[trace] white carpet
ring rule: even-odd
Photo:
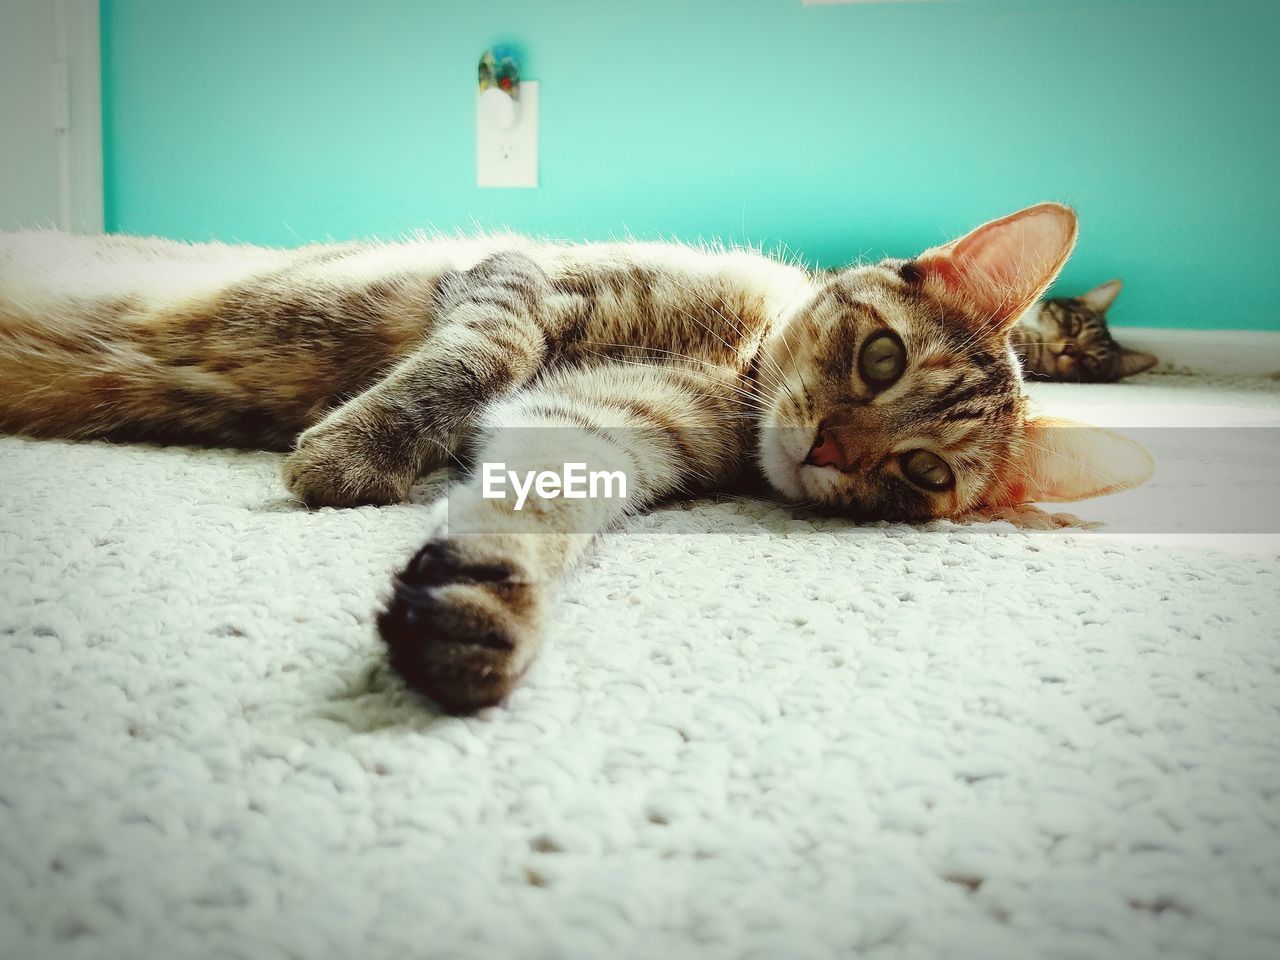
[[[424,505],[307,513],[284,499],[275,455],[5,439],[0,455],[0,957],[26,958],[664,958],[1259,958],[1280,957],[1280,555],[1275,537],[1031,532],[1008,525],[852,528],[836,520],[803,521],[768,505],[728,502],[667,511],[606,540],[565,594],[536,670],[507,705],[471,719],[438,718],[382,671],[370,616],[392,570],[417,546]],[[1045,389],[1049,401],[1223,423],[1280,424],[1280,383],[1149,376],[1117,387]]]

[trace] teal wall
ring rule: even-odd
[[[289,245],[317,239],[396,234],[418,227],[498,226],[566,238],[707,237],[789,248],[820,264],[913,251],[1030,202],[1052,197],[1075,204],[1083,217],[1082,242],[1058,289],[1071,292],[1118,274],[1129,284],[1112,315],[1117,324],[1280,329],[1280,270],[1276,269],[1280,4],[1270,0],[987,0],[808,7],[786,0],[103,0],[107,226],[114,231]],[[479,52],[498,40],[522,47],[526,75],[542,82],[541,185],[536,191],[475,188],[473,75]]]

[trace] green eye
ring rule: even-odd
[[[864,345],[860,353],[858,363],[859,372],[866,384],[874,389],[883,389],[893,384],[902,374],[906,364],[906,352],[903,343],[895,333],[885,330],[870,337]]]
[[[922,448],[906,453],[901,460],[902,470],[908,480],[918,486],[928,490],[941,492],[951,488],[954,483],[954,475],[948,464],[935,454]]]

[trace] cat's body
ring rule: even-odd
[[[805,271],[742,252],[702,250],[667,244],[562,245],[504,236],[477,239],[427,238],[400,243],[350,243],[286,250],[122,237],[84,237],[55,233],[0,235],[0,408],[0,430],[38,435],[194,442],[284,450],[340,401],[363,391],[433,336],[451,283],[487,258],[524,261],[544,275],[551,287],[539,305],[539,326],[547,338],[544,366],[593,364],[611,357],[686,355],[744,372],[778,310],[808,288]]]
[[[1111,336],[1106,319],[1106,313],[1122,289],[1121,280],[1111,280],[1078,297],[1056,297],[1039,301],[1026,312],[1012,331],[1011,342],[1023,365],[1024,374],[1035,378],[1072,382],[1104,383],[1118,380],[1149,369],[1158,362],[1154,355],[1124,348]]]
[[[40,436],[104,437],[293,448],[283,467],[287,487],[310,505],[385,503],[401,499],[422,470],[450,462],[466,447],[476,459],[533,474],[573,461],[623,473],[629,479],[624,499],[536,499],[522,512],[484,494],[475,477],[457,487],[435,515],[427,542],[397,579],[395,597],[378,622],[396,667],[409,681],[452,709],[470,709],[499,700],[531,662],[548,593],[599,530],[661,498],[718,489],[753,471],[786,499],[812,502],[860,516],[916,520],[1032,500],[1075,499],[1143,480],[1150,464],[1130,443],[1097,431],[1052,429],[1027,411],[1008,329],[1055,277],[1075,241],[1075,218],[1068,209],[1047,203],[980,228],[965,238],[917,257],[820,277],[752,253],[642,244],[569,246],[502,237],[309,247],[291,251],[43,234],[0,239],[0,430]]]

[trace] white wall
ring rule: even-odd
[[[0,229],[58,225],[60,200],[56,134],[54,126],[53,78],[55,53],[54,4],[45,0],[3,0],[0,4]]]
[[[0,230],[41,226],[94,232],[102,229],[102,173],[99,27],[97,0],[0,0]]]

